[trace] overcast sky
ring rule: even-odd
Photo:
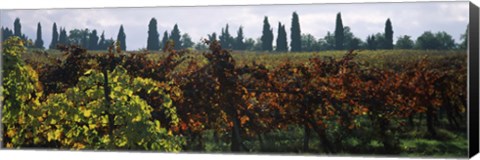
[[[344,26],[349,26],[354,35],[364,40],[369,35],[376,33],[383,32],[386,19],[390,17],[393,27],[395,39],[402,35],[410,35],[415,39],[425,31],[446,31],[459,43],[460,35],[464,33],[468,22],[468,2],[419,2],[415,3],[373,3],[339,4],[291,5],[269,5],[235,6],[187,7],[158,7],[136,8],[110,8],[76,9],[6,10],[0,10],[0,24],[4,27],[13,28],[13,22],[16,17],[20,18],[22,26],[22,32],[32,39],[36,39],[36,31],[37,23],[41,22],[45,48],[51,43],[52,26],[55,21],[58,27],[66,27],[67,31],[75,28],[82,29],[86,28],[95,29],[100,33],[105,30],[106,39],[111,37],[116,39],[120,25],[124,26],[127,43],[127,51],[146,47],[148,24],[151,18],[156,17],[158,24],[158,30],[161,39],[165,30],[171,31],[176,22],[179,26],[181,33],[188,33],[192,38],[196,42],[213,32],[220,33],[222,27],[229,23],[229,33],[235,36],[239,26],[243,26],[245,37],[256,39],[261,36],[264,16],[268,16],[270,24],[274,31],[274,36],[276,40],[278,22],[285,24],[288,36],[290,32],[291,18],[294,11],[298,13],[302,33],[310,33],[317,38],[323,38],[328,31],[334,32],[336,13],[341,12]]]

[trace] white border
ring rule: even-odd
[[[224,159],[260,160],[263,159],[286,160],[297,159],[301,160],[320,159],[337,159],[341,160],[354,159],[413,159],[411,158],[397,158],[393,157],[389,158],[382,157],[382,158],[372,156],[368,157],[337,157],[315,156],[296,156],[274,155],[217,154],[180,154],[164,153],[132,152],[114,152],[62,151],[28,150],[0,150],[0,159],[5,160],[16,160],[20,159],[37,160],[47,159],[50,160],[72,160],[83,159],[96,160],[94,159],[105,160],[112,159],[116,160],[139,159],[193,159],[197,160]],[[427,0],[345,0],[341,1],[329,0],[234,0],[200,0],[161,1],[145,0],[89,0],[85,1],[79,0],[19,0],[9,1],[5,0],[0,3],[0,9],[36,9],[59,8],[93,8],[116,7],[141,7],[164,6],[191,6],[224,5],[247,5],[270,4],[300,4],[323,3],[361,3],[384,2],[430,2]],[[472,0],[472,2],[478,5],[480,0]],[[454,1],[452,0],[434,0],[437,1]],[[473,159],[480,159],[479,154]],[[426,160],[426,158],[421,159]]]
[[[34,9],[57,8],[92,8],[115,7],[142,7],[165,6],[201,6],[224,5],[248,5],[271,4],[300,4],[323,3],[362,3],[385,2],[430,2],[467,1],[465,0],[396,0],[344,0],[340,1],[336,0],[200,0],[202,1],[194,0],[166,1],[138,0],[97,0],[93,1],[71,0],[44,0],[40,1],[32,0],[13,0],[15,1],[1,2],[0,9]]]

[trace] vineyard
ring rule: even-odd
[[[2,148],[35,148],[89,150],[120,150],[137,151],[152,150],[170,152],[230,152],[277,153],[342,154],[354,154],[466,156],[468,151],[466,131],[467,81],[467,56],[464,51],[444,51],[396,50],[380,52],[352,50],[326,54],[320,53],[239,53],[223,49],[217,41],[205,41],[209,46],[209,51],[175,50],[171,43],[160,53],[140,51],[131,54],[121,50],[119,46],[110,46],[108,51],[90,52],[78,46],[57,46],[61,53],[52,54],[41,51],[26,50],[21,39],[13,37],[4,42],[2,54]]]

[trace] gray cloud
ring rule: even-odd
[[[278,22],[284,23],[289,34],[292,12],[296,11],[299,15],[302,33],[309,33],[320,39],[329,31],[333,33],[335,26],[335,16],[338,12],[342,13],[343,24],[351,27],[351,31],[358,37],[364,39],[369,35],[383,31],[386,19],[390,18],[393,24],[394,36],[409,35],[415,38],[425,31],[446,31],[458,41],[461,34],[465,31],[468,20],[468,2],[418,2],[416,3],[368,3],[346,4],[322,4],[300,5],[264,5],[242,6],[180,7],[115,8],[75,9],[9,10],[2,10],[0,17],[1,26],[12,28],[15,17],[20,18],[22,25],[22,32],[31,38],[35,39],[36,25],[39,21],[42,25],[44,42],[47,47],[51,40],[52,25],[55,21],[58,26],[64,27],[68,30],[75,28],[83,28],[96,29],[100,32],[104,31],[107,38],[115,38],[119,28],[123,23],[126,32],[128,49],[136,49],[145,47],[147,36],[148,23],[152,17],[157,18],[160,36],[166,30],[170,31],[174,24],[178,24],[181,32],[190,34],[194,41],[198,41],[213,32],[219,33],[224,26],[228,23],[230,27],[229,30],[232,35],[236,35],[237,27],[244,26],[244,35],[255,39],[261,36],[262,24],[264,16],[268,16],[275,36]]]

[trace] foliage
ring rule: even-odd
[[[42,111],[46,116],[39,117],[43,123],[38,129],[39,133],[37,143],[49,143],[53,142],[57,144],[56,148],[79,149],[135,149],[173,151],[180,151],[181,139],[172,135],[170,131],[161,126],[159,120],[152,120],[151,112],[154,110],[148,103],[139,96],[140,92],[144,91],[148,94],[158,94],[162,96],[163,106],[159,109],[163,110],[173,119],[172,123],[178,123],[175,110],[168,95],[165,95],[156,82],[149,79],[137,78],[131,79],[124,68],[120,67],[116,67],[113,71],[107,73],[110,81],[106,86],[103,73],[97,70],[89,70],[85,72],[85,76],[80,77],[76,86],[68,89],[63,93],[49,95],[48,99],[42,105]],[[110,101],[106,100],[105,95],[108,95]],[[105,94],[105,91],[110,92],[110,94]],[[108,90],[103,87],[108,86]]]
[[[171,126],[176,126],[179,122],[175,108],[169,95],[165,93],[164,84],[151,79],[138,77],[132,78],[122,66],[115,67],[116,60],[111,53],[102,57],[80,56],[85,54],[84,50],[73,47],[67,49],[70,56],[66,59],[72,64],[92,68],[84,72],[79,70],[83,76],[79,76],[77,81],[61,81],[56,83],[73,83],[63,92],[52,93],[42,100],[43,94],[37,73],[19,57],[25,52],[22,41],[17,36],[5,41],[2,57],[9,62],[4,65],[2,93],[2,121],[4,128],[2,144],[9,148],[34,147],[48,147],[72,149],[136,149],[170,151],[179,151],[184,142],[183,138],[172,134]],[[90,59],[98,62],[91,65],[84,63],[76,63]],[[162,111],[163,119],[153,116],[156,112]],[[60,69],[64,68],[73,69],[66,65],[61,65]],[[48,75],[44,78],[54,78]],[[69,77],[76,79],[74,75]]]
[[[32,133],[33,132],[32,128],[38,124],[36,117],[40,113],[36,111],[41,107],[39,99],[42,95],[42,88],[39,82],[37,73],[21,59],[21,55],[26,51],[24,44],[25,42],[16,36],[12,36],[3,43],[2,58],[4,62],[2,72],[2,93],[1,97],[2,105],[2,111],[3,139],[3,146],[11,147],[23,144],[28,145],[32,143],[29,139],[33,138]]]

